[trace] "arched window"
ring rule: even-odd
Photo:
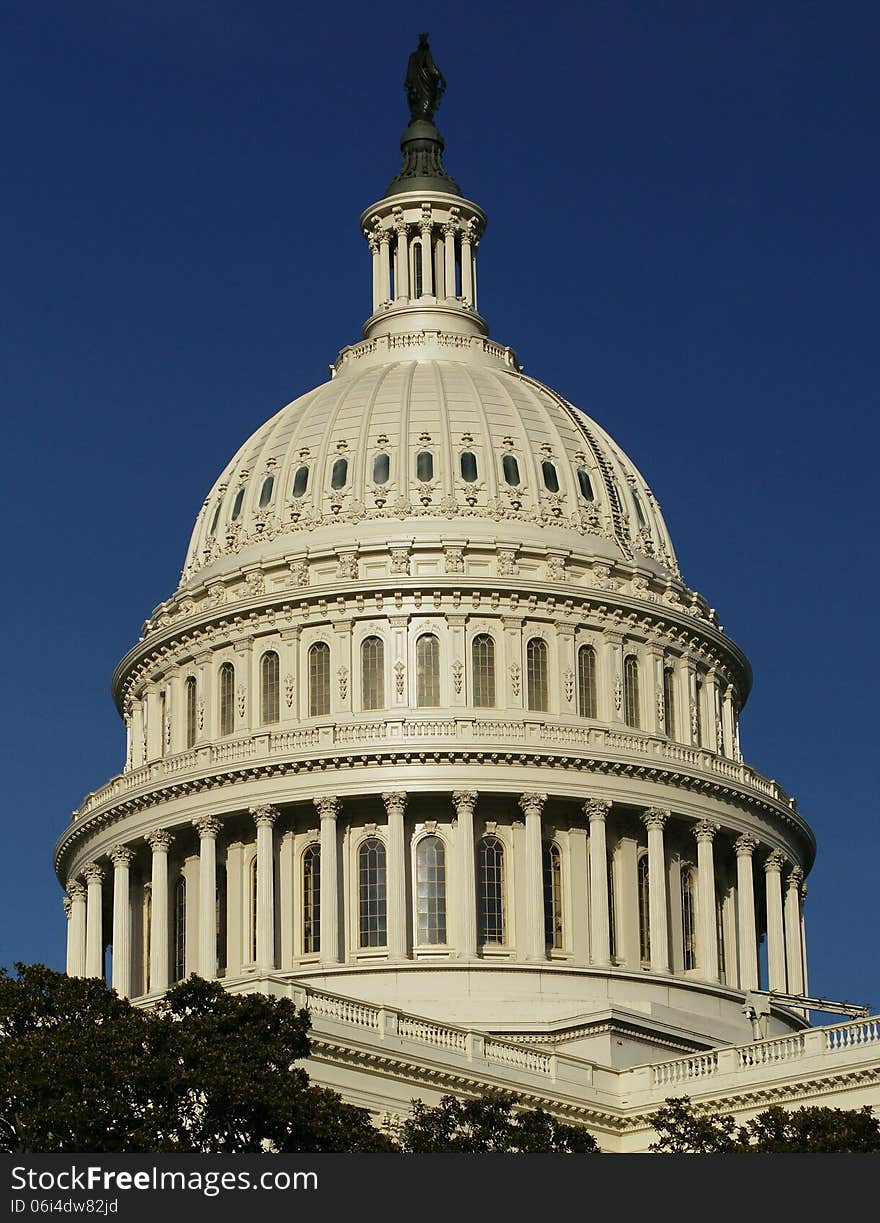
[[[231,515],[231,521],[236,521],[240,515],[242,507],[245,490],[244,486],[241,486],[237,491],[233,504]]]
[[[359,946],[364,947],[382,947],[387,945],[387,912],[386,853],[384,845],[378,838],[371,837],[361,843],[358,852],[359,911]]]
[[[412,244],[410,249],[412,261],[411,279],[411,283],[413,287],[413,296],[417,298],[422,297],[424,292],[423,283],[422,252],[421,240],[417,239]]]
[[[150,882],[144,884],[143,897],[142,922],[142,994],[150,993],[151,936],[152,932],[152,888]]]
[[[548,650],[545,642],[539,638],[531,638],[527,644],[526,659],[527,697],[528,709],[534,711],[547,711],[549,703]]]
[[[542,461],[542,474],[545,487],[550,493],[555,494],[559,492],[559,483],[557,471],[555,465],[549,460]]]
[[[440,705],[440,655],[439,640],[434,634],[424,634],[418,638],[416,645],[416,673],[417,685],[416,704],[420,707],[434,707]]]
[[[417,453],[416,464],[416,476],[419,481],[424,482],[432,481],[434,474],[434,457],[431,451],[424,450]]]
[[[591,482],[587,471],[582,467],[577,469],[577,474],[579,489],[581,494],[586,500],[591,502],[595,499]]]
[[[504,885],[504,847],[496,836],[485,836],[480,840],[478,852],[478,928],[480,945],[505,943]]]
[[[303,497],[307,491],[309,472],[308,466],[303,465],[298,468],[295,473],[292,488],[292,496],[297,499]]]
[[[261,707],[261,721],[264,725],[278,722],[280,717],[280,663],[278,654],[274,651],[267,651],[262,656],[260,666]]]
[[[675,671],[670,667],[666,667],[663,673],[664,717],[664,728],[666,736],[671,739],[676,738]]]
[[[608,853],[607,862],[607,885],[609,928],[609,948],[611,959],[615,960],[618,954],[617,941],[617,927],[616,894],[614,864],[612,856]]]
[[[390,458],[388,454],[383,452],[375,455],[373,461],[373,471],[372,476],[374,484],[382,485],[388,482],[390,474]]]
[[[169,729],[168,704],[168,698],[166,690],[163,689],[160,694],[160,755],[164,756],[168,745]]]
[[[434,835],[428,835],[418,842],[416,853],[417,897],[416,901],[417,919],[417,940],[420,945],[443,945],[447,943],[445,850],[442,840]]]
[[[264,479],[261,489],[259,500],[259,508],[265,508],[271,502],[274,485],[274,477],[270,475]]]
[[[302,865],[302,888],[303,954],[311,954],[320,952],[320,845],[314,844],[307,847],[303,854]]]
[[[186,878],[181,874],[176,881],[174,895],[174,980],[183,980],[186,974]]]
[[[595,650],[590,645],[582,645],[578,651],[578,710],[581,717],[596,719],[597,715],[597,671]]]
[[[516,457],[510,454],[504,454],[502,461],[502,468],[505,481],[508,485],[517,486],[520,484],[520,477],[518,463]]]
[[[250,959],[252,963],[257,961],[257,917],[258,895],[258,869],[256,855],[251,860],[249,870],[249,931]]]
[[[696,871],[694,867],[689,865],[683,865],[681,872],[681,905],[682,929],[683,969],[688,970],[695,969],[697,964],[696,949]]]
[[[641,961],[646,964],[650,962],[651,949],[650,940],[650,892],[649,861],[647,853],[643,853],[638,859],[637,874],[639,926],[640,956]]]
[[[633,489],[633,496],[638,522],[641,527],[646,527],[646,520],[642,503],[638,494]]]
[[[330,713],[330,648],[325,642],[317,642],[311,646],[308,652],[308,676],[309,710],[310,716],[322,716]]]
[[[476,481],[478,477],[477,459],[474,453],[469,451],[463,451],[460,456],[460,467],[461,477],[465,482],[472,483]]]
[[[234,729],[235,706],[234,693],[235,674],[233,664],[227,662],[222,665],[219,672],[219,732],[221,736],[231,734]]]
[[[213,536],[215,534],[217,527],[221,508],[221,504],[218,503],[214,512],[209,530],[209,535]]]
[[[377,710],[385,708],[384,644],[381,638],[373,635],[364,639],[361,646],[361,669],[362,709],[367,710]]]
[[[633,655],[627,655],[624,661],[624,690],[623,694],[624,716],[624,722],[631,727],[636,728],[640,726],[639,668],[638,659]]]
[[[716,937],[717,941],[719,974],[722,982],[726,981],[726,949],[725,944],[723,915],[724,907],[724,899],[719,895],[716,900]]]
[[[479,634],[472,640],[473,704],[477,707],[494,707],[496,702],[495,658],[495,646],[493,638],[487,634]]]
[[[216,957],[218,974],[222,973],[226,966],[227,895],[227,875],[225,865],[218,863],[216,869],[215,905]]]
[[[543,858],[544,910],[545,942],[547,949],[561,949],[563,944],[562,885],[561,862],[561,852],[556,842],[544,847]]]
[[[195,745],[197,733],[197,682],[195,676],[188,676],[185,682],[184,700],[185,710],[185,748],[190,749]]]
[[[348,460],[344,456],[334,461],[331,472],[331,489],[338,490],[344,487],[347,481]]]
[[[702,681],[698,677],[695,684],[695,697],[693,707],[693,728],[695,745],[699,747],[703,747],[703,721],[702,717],[703,685]]]

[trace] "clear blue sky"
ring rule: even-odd
[[[491,217],[480,258],[481,306],[497,339],[515,346],[529,373],[550,383],[601,421],[644,471],[663,506],[687,581],[704,593],[753,662],[756,682],[742,725],[745,758],[796,795],[820,842],[807,904],[813,990],[880,1004],[877,952],[878,787],[877,782],[877,426],[880,173],[878,166],[880,5],[793,2],[432,3],[428,11],[346,4],[308,6],[275,0],[4,0],[0,6],[0,86],[5,129],[0,184],[5,556],[3,838],[0,958],[63,964],[63,918],[50,850],[75,805],[121,766],[124,738],[107,689],[112,669],[153,607],[175,589],[192,521],[216,474],[241,441],[278,407],[316,384],[369,312],[369,258],[356,221],[397,169],[406,58],[423,26],[450,85],[439,115],[450,171]]]

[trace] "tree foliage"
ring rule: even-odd
[[[650,1118],[659,1138],[650,1150],[669,1153],[880,1153],[880,1122],[869,1107],[853,1110],[813,1106],[790,1110],[773,1105],[745,1123],[739,1124],[729,1115],[696,1111],[689,1097],[667,1098],[666,1105]]]
[[[474,1099],[460,1100],[450,1095],[444,1096],[438,1106],[430,1107],[418,1100],[413,1101],[411,1115],[399,1128],[397,1136],[401,1151],[409,1153],[565,1153],[598,1152],[596,1140],[584,1127],[560,1122],[541,1109],[516,1110],[517,1098],[510,1093],[490,1092]]]

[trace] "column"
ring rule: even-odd
[[[199,856],[198,974],[210,981],[217,976],[217,919],[216,840],[222,828],[222,823],[218,818],[209,815],[192,820],[200,839]]]
[[[803,955],[801,943],[801,927],[800,894],[804,874],[800,868],[794,866],[787,877],[784,908],[787,973],[787,993],[798,995],[804,995],[803,970]]]
[[[669,809],[653,808],[643,812],[642,820],[647,829],[649,869],[649,903],[651,971],[668,973],[669,969],[666,862],[663,829],[670,815]]]
[[[801,938],[803,992],[805,996],[809,996],[809,986],[806,935],[804,907],[807,893],[807,888],[804,883],[801,888]]]
[[[114,866],[112,947],[112,986],[121,997],[130,997],[132,992],[130,867],[134,857],[133,851],[126,846],[118,845],[109,854]]]
[[[766,891],[769,990],[786,993],[786,975],[781,874],[785,859],[783,852],[777,849],[769,854],[764,864]]]
[[[476,916],[476,875],[474,829],[474,811],[478,795],[477,791],[456,791],[451,795],[457,821],[456,836],[459,883],[458,925],[457,940],[459,958],[472,959],[476,957],[477,943]]]
[[[160,828],[148,834],[145,838],[152,851],[151,898],[151,915],[149,985],[149,993],[160,993],[166,991],[169,983],[168,876],[168,852],[173,841],[172,834]]]
[[[610,966],[610,939],[608,893],[608,869],[606,835],[606,820],[612,805],[608,799],[593,798],[584,803],[583,810],[589,821],[590,934],[591,950],[591,962],[597,966]]]
[[[719,826],[708,820],[700,820],[693,829],[697,844],[697,884],[698,888],[697,903],[697,966],[705,980],[715,982],[719,981],[718,943],[717,934],[715,873],[714,866],[713,841]]]
[[[146,760],[150,762],[159,759],[163,753],[163,737],[164,731],[162,715],[162,701],[160,692],[156,689],[147,689],[144,698],[144,713],[146,725]]]
[[[446,299],[455,299],[455,241],[458,224],[456,220],[449,220],[443,225],[444,241],[444,268],[445,290],[444,295]]]
[[[67,894],[70,904],[70,915],[68,929],[67,960],[67,975],[81,977],[85,975],[86,904],[86,889],[78,880],[70,880],[67,885]]]
[[[389,230],[382,230],[379,235],[380,251],[379,255],[380,265],[380,306],[390,302],[391,287],[390,282],[390,244],[391,234]]]
[[[226,899],[226,978],[230,979],[241,975],[243,941],[244,937],[243,926],[243,873],[243,845],[239,840],[226,846]]]
[[[462,285],[462,296],[466,305],[475,306],[474,298],[472,266],[473,256],[471,242],[471,230],[469,226],[464,226],[461,232],[461,263]]]
[[[404,959],[407,953],[406,890],[404,819],[407,797],[404,792],[388,792],[381,795],[386,810],[388,823],[387,889],[388,952],[391,959]]]
[[[407,231],[408,227],[402,216],[402,210],[395,209],[396,215],[394,221],[395,230],[397,238],[396,257],[395,299],[408,299],[410,295],[409,278],[409,259]]]
[[[433,267],[432,254],[432,245],[433,225],[430,205],[422,205],[422,218],[420,224],[421,240],[422,292],[422,296],[432,296],[434,291],[432,271]]]
[[[575,645],[575,624],[557,621],[556,632],[559,670],[562,681],[560,685],[560,707],[564,715],[575,717],[578,713],[578,701],[577,664]]]
[[[720,735],[720,710],[715,672],[711,669],[706,675],[703,687],[704,691],[705,707],[703,723],[703,746],[716,753],[721,751]]]
[[[142,700],[133,700],[131,711],[131,741],[130,760],[132,769],[142,765],[145,760],[145,738],[144,715],[144,704]]]
[[[342,804],[336,796],[314,799],[320,819],[320,957],[322,963],[337,964],[340,960],[338,906],[337,819],[341,812]]]
[[[89,977],[104,978],[103,956],[102,895],[102,887],[104,872],[101,866],[93,862],[84,866],[83,873],[87,887],[85,975]]]
[[[248,809],[256,825],[256,858],[257,864],[256,893],[256,962],[263,970],[270,970],[275,968],[274,943],[274,874],[273,829],[279,813],[277,809],[267,804],[261,804]]]
[[[722,743],[719,749],[726,756],[730,758],[734,757],[734,690],[732,684],[727,684],[724,690],[722,701]]]
[[[542,845],[542,812],[548,796],[542,793],[526,793],[519,798],[519,805],[525,815],[526,913],[527,938],[525,951],[527,959],[533,961],[546,959],[546,943],[544,923],[543,868]]]
[[[623,720],[623,663],[622,636],[605,633],[603,642],[598,648],[600,655],[599,716],[601,721],[620,724]]]
[[[294,832],[288,829],[282,836],[279,854],[279,888],[280,966],[282,970],[289,970],[293,967],[294,953],[294,868],[295,859]]]
[[[373,291],[372,304],[373,314],[377,311],[381,303],[380,243],[376,234],[366,234],[372,258],[372,287]]]
[[[736,840],[734,847],[737,863],[738,944],[739,960],[739,988],[744,991],[758,989],[759,983],[758,973],[757,942],[753,870],[753,854],[758,842],[748,834],[744,834]]]

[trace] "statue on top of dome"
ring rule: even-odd
[[[406,78],[404,86],[406,91],[410,113],[411,121],[424,120],[431,121],[446,88],[446,80],[433,59],[429,46],[427,33],[420,33],[418,48],[410,54]]]

